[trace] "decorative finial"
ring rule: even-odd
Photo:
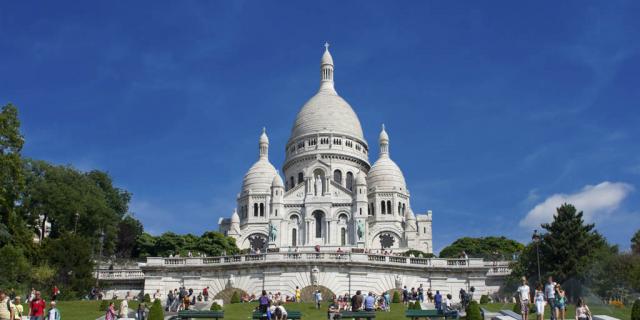
[[[263,134],[266,134],[266,127],[263,126],[262,131]]]
[[[382,131],[385,131],[385,125],[386,124],[382,123]]]
[[[325,51],[328,51],[329,47],[330,46],[328,42],[325,42],[324,47],[325,47]]]

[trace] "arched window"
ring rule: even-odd
[[[362,215],[362,208],[359,209],[359,214]]]
[[[303,182],[304,178],[303,174],[304,173],[300,172],[298,174],[298,184]]]
[[[398,203],[398,208],[397,212],[399,215],[402,214],[402,204],[400,203]]]
[[[353,173],[351,172],[347,172],[346,177],[346,188],[351,191],[353,191]]]
[[[404,203],[402,205],[402,213],[404,216],[406,208],[406,207]]]
[[[254,203],[254,217],[257,217],[258,215],[258,204],[256,203]]]
[[[387,201],[387,213],[389,214],[393,214],[391,203],[391,201]]]
[[[344,246],[346,245],[346,241],[347,235],[346,228],[341,228],[341,245]]]
[[[386,209],[385,202],[383,201],[381,201],[381,214],[384,214],[382,215],[386,214]]]
[[[262,203],[261,202],[259,206],[260,210],[260,215],[261,217],[264,216],[264,204]]]
[[[292,175],[290,178],[290,189],[294,187],[295,185],[294,177]]]
[[[314,211],[315,223],[315,228],[316,238],[322,238],[322,219],[323,215],[322,212],[318,211],[316,211],[315,213]]]
[[[297,246],[297,229],[293,228],[291,231],[291,244],[293,247]]]
[[[339,170],[335,170],[333,180],[337,183],[341,185],[342,185],[342,172]]]

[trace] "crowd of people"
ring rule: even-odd
[[[545,307],[550,308],[550,320],[565,320],[567,307],[567,296],[560,284],[554,282],[553,277],[548,277],[546,285],[541,283],[536,286],[535,290],[531,290],[525,277],[522,277],[521,284],[517,290],[516,297],[520,306],[520,310],[523,320],[529,320],[529,306],[532,301],[535,306],[536,316],[537,320],[542,320],[544,317]],[[592,317],[591,312],[583,299],[579,298],[576,303],[575,320],[591,320]]]
[[[61,320],[61,314],[56,305],[56,300],[61,291],[55,286],[52,292],[51,299],[48,310],[47,308],[47,304],[40,291],[38,291],[33,288],[26,296],[27,311],[24,307],[22,297],[16,294],[14,290],[6,292],[0,289],[0,320],[20,320],[26,318],[33,320]]]

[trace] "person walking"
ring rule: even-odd
[[[423,301],[424,303],[424,289],[422,284],[421,283],[418,289],[418,298],[422,304]]]
[[[204,288],[202,294],[204,298],[205,303],[207,300],[208,302],[209,296],[209,288],[208,286]]]
[[[436,290],[436,293],[434,297],[434,302],[436,310],[440,311],[438,312],[442,311],[442,296],[439,291],[440,290]]]
[[[383,296],[385,304],[385,311],[390,312],[391,306],[391,299],[390,294],[388,291],[384,293]]]
[[[119,313],[119,317],[122,318],[128,318],[128,302],[126,298],[124,299],[123,299],[120,305]]]
[[[14,299],[15,312],[15,319],[18,320],[22,320],[22,319],[24,312],[24,308],[21,302],[21,298],[20,296],[16,296]]]
[[[544,297],[550,309],[550,320],[555,320],[557,319],[555,303],[555,296],[557,283],[554,282],[552,276],[549,276],[544,288]]]
[[[56,301],[51,301],[50,304],[50,308],[48,312],[45,320],[59,320],[61,319],[61,315],[59,310],[57,309],[56,305]]]
[[[555,298],[554,305],[556,314],[555,317],[556,320],[565,320],[566,308],[566,297],[565,292],[558,283],[556,286],[555,293]]]
[[[136,319],[139,320],[146,320],[147,315],[146,314],[145,304],[144,303],[140,303],[136,312]]]
[[[529,307],[530,295],[530,288],[527,283],[526,277],[522,277],[521,281],[521,285],[517,290],[519,300],[520,303],[522,319],[524,320],[528,320]]]
[[[52,290],[52,301],[56,301],[58,296],[60,293],[60,291],[58,287],[54,285],[54,288]]]
[[[295,293],[295,301],[299,303],[300,301],[301,303],[301,291],[298,286],[296,286]]]
[[[545,297],[545,293],[542,291],[544,290],[542,284],[538,284],[534,296],[534,300],[536,308],[536,310],[537,320],[543,320],[544,316]],[[553,314],[553,309],[551,313]]]
[[[46,306],[46,302],[45,300],[41,298],[41,295],[40,291],[36,291],[35,294],[34,299],[29,303],[29,307],[30,311],[29,312],[30,320],[43,320]]]
[[[409,293],[407,288],[406,285],[403,288],[402,294],[403,302],[404,305],[408,305],[409,301]]]
[[[116,314],[114,302],[110,302],[105,314],[105,320],[115,320],[116,318]]]
[[[322,300],[322,296],[320,291],[318,290],[317,290],[314,296],[315,304],[316,302],[316,309],[320,309],[320,307]]]
[[[13,320],[15,316],[16,310],[15,306],[11,301],[9,297],[5,292],[4,290],[0,290],[0,320]]]

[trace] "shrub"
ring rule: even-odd
[[[421,304],[419,300],[416,300],[413,304],[413,309],[417,310],[421,310],[422,308]]]
[[[234,291],[234,292],[229,302],[233,304],[240,303],[240,297],[238,291]]]
[[[164,320],[164,312],[161,304],[159,299],[158,299],[153,302],[153,303],[149,311],[149,313],[148,320]]]
[[[151,298],[149,294],[147,292],[145,295],[144,293],[143,302],[150,304],[148,303],[151,303]]]
[[[211,311],[218,311],[222,310],[222,308],[218,303],[214,302],[213,303],[210,308]]]
[[[465,310],[466,314],[466,319],[469,320],[483,320],[480,308],[478,304],[475,300],[472,300],[469,304]]]
[[[610,305],[611,305],[617,308],[623,308],[624,306],[623,302],[621,301],[613,300],[615,301],[611,301]]]
[[[99,311],[107,312],[106,311],[110,303],[113,302],[114,304],[114,308],[117,310],[119,310],[120,301],[114,299],[110,300],[106,299],[102,299],[104,300],[101,300],[99,306]]]
[[[638,300],[637,298],[633,304],[631,314],[631,320],[640,320],[640,297]]]
[[[400,295],[398,291],[394,291],[392,299],[392,303],[399,303],[401,302],[400,297]]]
[[[487,295],[482,295],[480,299],[480,304],[488,304],[489,302],[489,296]]]

